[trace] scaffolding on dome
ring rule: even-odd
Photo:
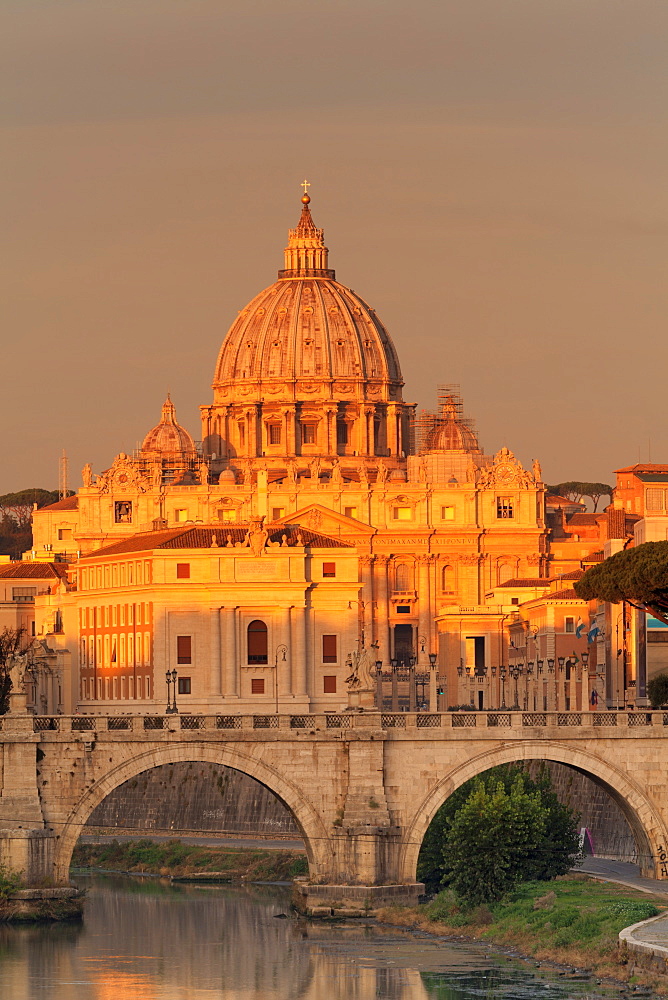
[[[424,454],[432,450],[432,444],[440,429],[445,427],[453,419],[468,430],[477,439],[475,421],[464,414],[460,385],[456,383],[440,384],[437,388],[437,395],[439,406],[437,411],[423,409],[412,418],[411,432],[414,437],[416,454]]]

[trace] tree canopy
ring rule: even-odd
[[[625,601],[651,614],[668,624],[668,541],[645,543],[618,553],[587,570],[581,579],[573,585],[577,595],[584,600],[598,600],[615,604]]]
[[[578,850],[577,816],[556,798],[546,767],[534,781],[525,769],[517,765],[508,765],[492,769],[466,783],[451,795],[435,816],[424,839],[418,862],[418,877],[433,893],[446,884],[469,903],[490,902],[499,898],[520,881],[548,880],[568,871]]]
[[[569,499],[578,502],[584,497],[590,497],[594,505],[594,511],[596,511],[601,496],[608,496],[612,497],[613,488],[605,483],[571,481],[567,481],[554,485],[547,486],[548,492],[555,495],[567,497]]]
[[[40,508],[55,502],[59,499],[59,492],[35,488],[31,488],[15,492],[9,493],[0,496],[0,553],[9,555],[14,559],[20,559],[23,552],[31,548],[32,544],[31,516],[34,503]]]

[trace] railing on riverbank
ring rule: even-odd
[[[476,732],[510,730],[534,737],[544,735],[546,730],[561,729],[586,730],[588,734],[605,737],[630,730],[659,732],[668,736],[668,712],[654,711],[535,712],[504,710],[490,711],[427,713],[404,712],[386,713],[372,711],[289,715],[265,714],[234,715],[230,714],[141,714],[32,716],[32,728],[35,733],[60,732],[91,734],[106,732],[127,736],[163,732],[184,732],[213,731],[226,732],[279,730],[313,734],[319,731],[358,729],[455,731],[464,738],[464,730]],[[13,719],[21,716],[0,716],[0,729],[11,730]]]

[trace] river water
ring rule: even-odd
[[[0,927],[0,1000],[334,1000],[578,1000],[618,996],[618,991],[603,992],[587,982],[567,981],[509,958],[486,954],[484,948],[451,944],[397,929],[356,922],[329,924],[277,914],[290,914],[288,889],[276,886],[176,886],[160,880],[97,875],[76,880],[88,889],[83,923]]]

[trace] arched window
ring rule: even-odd
[[[515,576],[515,568],[513,565],[504,563],[498,567],[498,583],[501,585]]]
[[[441,572],[441,590],[445,593],[451,593],[455,591],[454,570],[452,566],[447,565],[442,567]]]
[[[410,590],[410,567],[406,564],[397,564],[395,571],[395,582],[396,590],[400,592],[406,592]]]
[[[247,631],[247,662],[250,664],[264,664],[268,663],[268,633],[266,624],[259,620],[254,620],[249,625]]]

